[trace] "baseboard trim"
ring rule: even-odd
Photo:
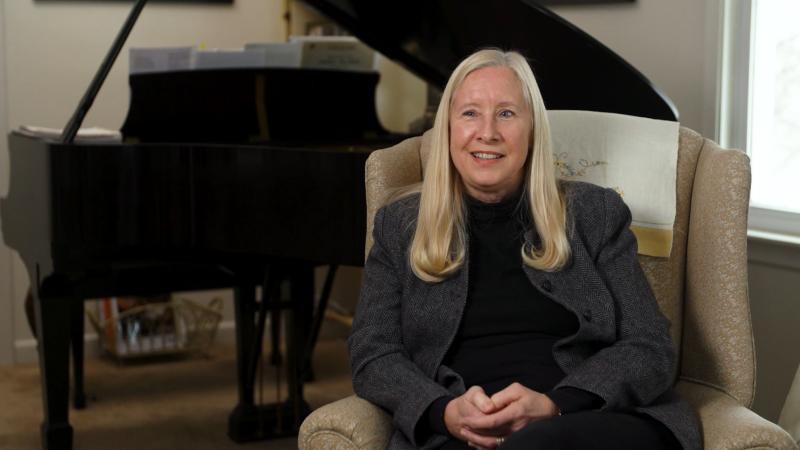
[[[751,236],[748,239],[748,262],[782,268],[789,270],[800,271],[800,246],[790,243],[766,239],[762,239]]]

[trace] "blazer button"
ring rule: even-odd
[[[552,286],[552,282],[551,284],[550,280],[544,280],[541,285],[541,287],[544,291],[548,292],[552,292],[553,287]]]
[[[583,311],[583,317],[587,322],[591,322],[592,320],[592,314],[591,310],[587,310],[589,309]]]

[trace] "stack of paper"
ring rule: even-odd
[[[192,69],[194,48],[192,47],[160,47],[158,48],[131,48],[129,52],[129,73],[133,74],[187,70]]]
[[[291,36],[290,43],[301,45],[301,54],[300,65],[304,68],[363,71],[370,71],[375,69],[375,52],[356,38],[347,36]]]
[[[251,43],[242,48],[220,49],[200,49],[192,47],[131,48],[129,70],[131,74],[193,70],[200,70],[234,68],[298,68],[355,71],[375,71],[375,52],[356,38],[348,36],[292,36],[287,43]]]
[[[75,142],[92,143],[118,143],[122,141],[122,136],[120,131],[116,130],[112,130],[96,127],[81,128],[76,135]],[[37,126],[23,125],[16,131],[20,134],[33,137],[45,139],[58,140],[64,131],[61,129],[42,127]]]

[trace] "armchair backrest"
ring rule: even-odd
[[[722,390],[746,406],[750,406],[754,395],[755,365],[747,286],[746,229],[750,182],[749,160],[742,151],[723,149],[688,128],[681,128],[678,154],[676,212],[671,255],[667,259],[640,255],[640,261],[662,310],[672,324],[671,335],[679,351],[679,378],[699,382]],[[371,248],[374,213],[400,188],[422,181],[429,150],[430,132],[422,136],[408,139],[390,148],[373,152],[366,163],[367,224],[366,253]]]

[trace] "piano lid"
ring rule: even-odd
[[[636,69],[597,40],[533,0],[408,0],[392,2],[369,0],[303,0],[341,25],[379,52],[399,63],[426,81],[443,89],[451,72],[461,60],[479,48],[494,47],[517,50],[528,58],[538,81],[546,106],[550,109],[573,109],[609,112],[674,121],[678,119],[678,112],[672,101]]]

